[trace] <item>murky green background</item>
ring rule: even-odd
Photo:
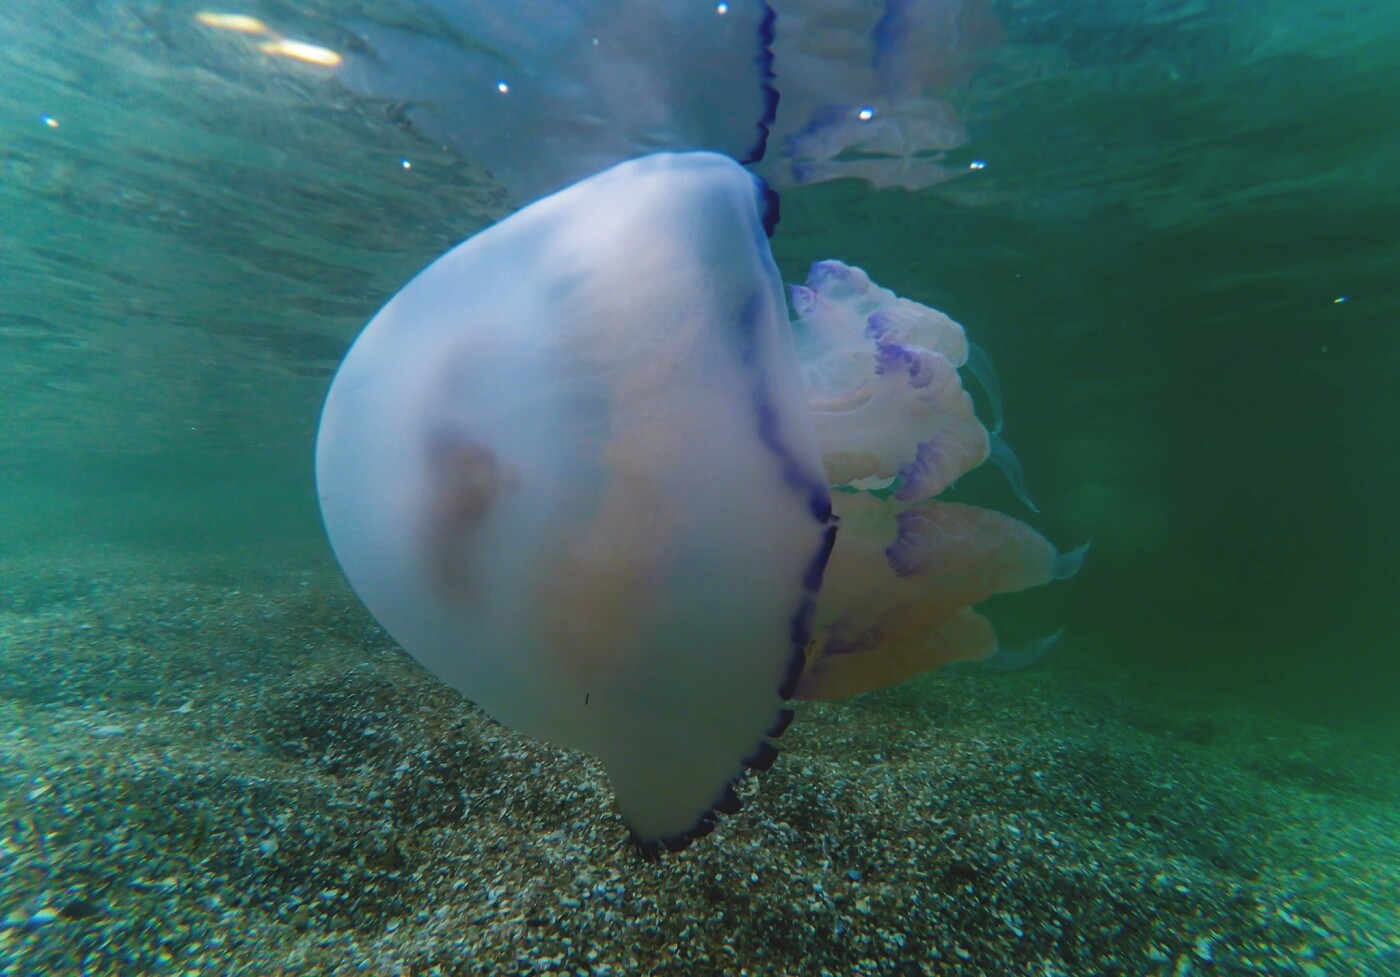
[[[1093,538],[1091,561],[1077,581],[1020,597],[997,611],[1009,636],[1067,627],[1057,655],[1100,656],[1159,681],[1244,698],[1270,708],[1399,737],[1400,499],[1400,13],[1391,0],[1154,3],[1021,1],[997,3],[1008,41],[955,97],[973,136],[955,162],[986,161],[986,168],[920,195],[842,183],[788,192],[775,249],[787,279],[800,280],[809,261],[833,256],[866,267],[881,284],[949,311],[994,357],[1007,395],[1006,439],[1018,450],[1042,514],[1031,521],[1064,547]],[[195,4],[133,0],[3,0],[0,18],[0,550],[8,556],[123,546],[260,564],[275,556],[326,564],[310,473],[319,402],[340,355],[373,311],[426,262],[506,209],[507,201],[478,171],[395,125],[386,107],[352,99],[325,70],[259,57],[194,23]],[[240,6],[296,34],[335,44],[361,2]],[[977,472],[957,491],[1025,517],[998,476]]]

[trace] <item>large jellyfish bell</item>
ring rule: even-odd
[[[538,202],[465,242],[422,272],[377,315],[352,347],[330,388],[317,443],[317,478],[323,515],[337,556],[360,597],[405,650],[496,718],[528,734],[600,757],[632,830],[644,843],[676,842],[713,824],[713,810],[736,807],[730,785],[745,767],[772,759],[768,735],[785,725],[832,531],[828,493],[801,388],[780,284],[761,222],[766,200],[760,184],[733,161],[716,154],[655,155],[617,166]]]

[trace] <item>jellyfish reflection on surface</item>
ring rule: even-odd
[[[352,92],[395,106],[418,131],[486,167],[521,205],[623,161],[660,150],[720,152],[752,166],[775,190],[848,177],[882,187],[918,189],[968,173],[968,167],[947,165],[944,155],[967,142],[967,132],[948,95],[1003,38],[988,0],[739,0],[719,6],[704,2],[658,3],[653,0],[516,0],[508,6],[481,0],[421,0],[409,16],[358,19],[349,25],[359,40],[336,75]]]

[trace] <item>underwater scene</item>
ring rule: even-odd
[[[1400,6],[1385,0],[243,0],[0,0],[0,975],[915,977],[1400,977],[1400,83]]]

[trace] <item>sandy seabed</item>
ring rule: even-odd
[[[0,563],[0,973],[7,975],[688,975],[929,975],[1071,977],[1086,975],[1400,976],[1400,773],[1393,759],[1335,733],[1206,700],[1185,702],[1076,658],[1071,641],[1043,664],[1016,674],[952,670],[847,703],[803,705],[774,768],[745,782],[745,809],[687,851],[647,863],[630,846],[601,769],[587,757],[547,748],[499,726],[419,669],[378,629],[332,569],[171,562],[108,550]]]

